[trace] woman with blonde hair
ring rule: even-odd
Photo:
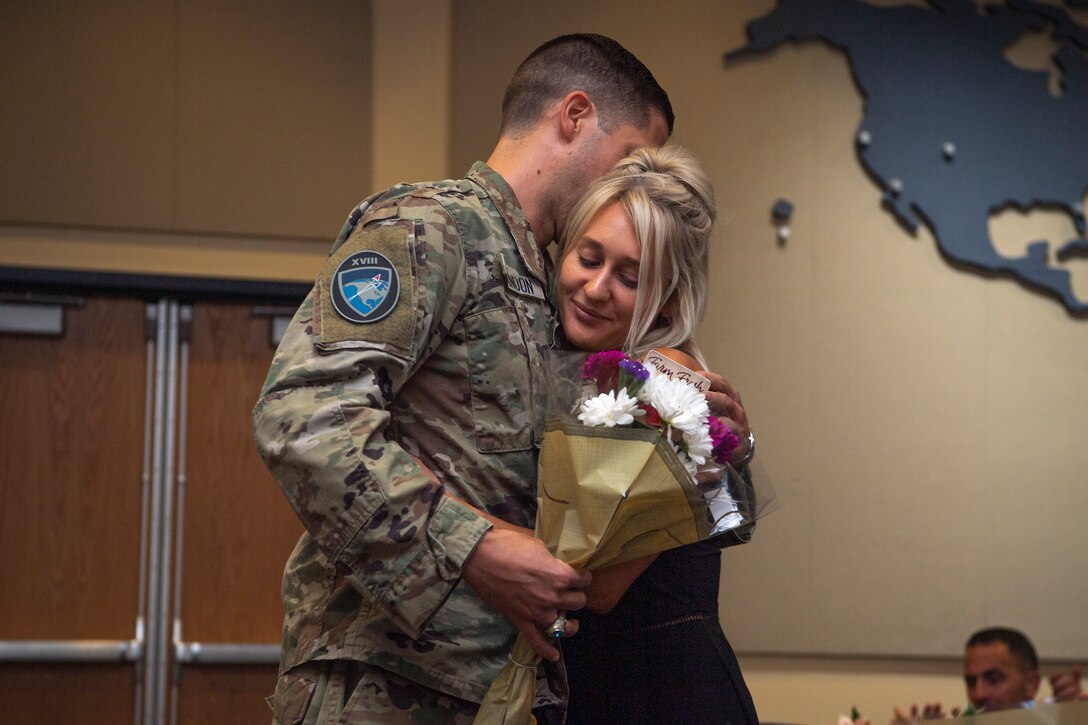
[[[589,352],[616,348],[640,357],[652,349],[670,349],[670,356],[695,371],[707,367],[693,337],[706,309],[708,293],[708,247],[716,215],[713,188],[706,173],[692,155],[676,147],[637,149],[593,185],[572,211],[558,254],[556,299],[568,344]],[[755,724],[759,721],[736,659],[720,627],[717,602],[722,548],[739,539],[731,533],[594,573],[586,609],[569,615],[579,621],[577,633],[562,643],[570,690],[568,725],[604,723],[708,723]]]

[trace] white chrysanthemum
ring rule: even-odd
[[[687,434],[697,434],[701,428],[706,428],[709,409],[705,396],[696,388],[689,383],[664,376],[651,374],[643,388],[649,403],[657,410],[663,424]]]
[[[708,421],[710,411],[704,395],[696,388],[687,382],[670,378],[652,371],[641,392],[643,399],[656,409],[664,425],[681,432],[681,440],[672,442],[681,462],[692,476],[696,475],[698,467],[706,463],[713,451],[713,441],[710,435]]]
[[[578,419],[588,426],[600,426],[613,427],[619,425],[628,425],[634,422],[634,414],[637,409],[639,401],[628,396],[626,387],[616,392],[602,393],[595,397],[587,399],[581,404]]]
[[[675,444],[673,446],[677,453],[678,458],[688,473],[694,478],[698,475],[698,465],[689,457]]]
[[[710,435],[708,425],[704,425],[698,430],[690,433],[686,432],[683,433],[683,439],[685,451],[695,464],[703,466],[710,457],[713,450],[713,440]]]

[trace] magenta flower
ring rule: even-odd
[[[616,390],[618,386],[620,371],[620,364],[624,361],[629,359],[625,354],[617,350],[608,350],[591,354],[587,359],[583,367],[582,375],[584,379],[596,381],[598,392],[606,392]]]
[[[712,442],[712,456],[716,462],[723,465],[729,461],[733,453],[740,444],[739,439],[730,427],[712,415],[708,417],[709,432]]]

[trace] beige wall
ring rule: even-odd
[[[371,72],[369,3],[346,0],[316,4],[281,1],[244,5],[213,2],[116,2],[99,3],[3,3],[0,7],[0,63],[5,93],[0,118],[0,263],[92,269],[147,271],[298,280],[310,278],[351,207],[369,191],[371,172]],[[240,249],[252,263],[237,264]]]
[[[722,53],[744,42],[744,21],[770,10],[772,0],[673,2],[666,11],[656,2],[511,4],[493,0],[461,0],[454,21],[454,167],[459,170],[487,152],[498,128],[497,110],[487,117],[506,80],[493,68],[514,65],[529,47],[559,33],[586,30],[615,36],[647,63],[669,92],[679,116],[673,140],[697,152],[715,180],[722,220],[711,272],[714,290],[701,342],[711,362],[741,389],[760,441],[759,459],[779,495],[780,508],[763,522],[753,544],[725,552],[721,603],[725,631],[739,652],[761,716],[768,721],[827,723],[854,705],[880,723],[895,706],[930,700],[964,705],[959,658],[964,639],[978,627],[1001,622],[1022,627],[1035,638],[1044,658],[1088,658],[1088,540],[1083,520],[1088,504],[1088,450],[1076,442],[1088,421],[1087,321],[1072,319],[1054,302],[1011,283],[956,271],[943,261],[930,234],[907,235],[879,205],[880,192],[860,168],[852,144],[864,106],[843,56],[819,44],[783,47],[774,54],[723,68]],[[1000,250],[1011,254],[1036,238],[1064,241],[1073,235],[1071,222],[1061,215],[1004,213],[990,222]],[[779,246],[769,214],[779,196],[795,202],[791,239]],[[1088,299],[1088,261],[1069,264],[1081,296]]]
[[[449,176],[449,87],[451,3],[446,0],[385,0],[309,3],[275,2],[236,6],[208,2],[99,3],[93,13],[75,5],[2,3],[0,14],[0,65],[14,102],[0,106],[0,265],[311,282],[349,210],[369,193],[398,181]]]
[[[0,106],[0,264],[309,281],[349,208],[370,191],[396,180],[459,174],[489,151],[497,133],[501,91],[513,67],[535,44],[564,31],[587,30],[613,35],[644,59],[669,91],[679,115],[674,140],[698,153],[715,180],[723,220],[711,273],[715,292],[701,342],[714,366],[740,387],[760,441],[760,459],[780,498],[780,509],[762,523],[756,542],[724,554],[722,616],[765,721],[826,724],[855,705],[877,722],[897,704],[928,700],[964,703],[957,655],[968,632],[998,620],[1022,627],[1034,636],[1049,666],[1088,656],[1086,529],[1088,449],[1081,441],[1088,418],[1088,321],[1071,319],[1057,304],[1006,281],[985,279],[949,268],[926,232],[910,238],[879,208],[879,192],[859,168],[851,143],[863,106],[842,56],[820,45],[787,48],[725,70],[721,53],[743,42],[744,20],[769,10],[770,0],[643,2],[508,3],[504,1],[275,3],[227,12],[218,4],[116,3],[95,7],[0,3],[0,71],[14,101]],[[1031,239],[1069,239],[1072,225],[1060,215],[1009,213],[991,220],[1000,249],[1012,253]],[[792,238],[777,245],[769,207],[780,196],[796,203]],[[1080,296],[1088,298],[1088,261],[1071,263]]]

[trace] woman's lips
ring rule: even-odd
[[[587,306],[576,301],[572,300],[572,304],[577,312],[581,314],[581,316],[590,318],[590,319],[598,321],[604,321],[608,319]]]

